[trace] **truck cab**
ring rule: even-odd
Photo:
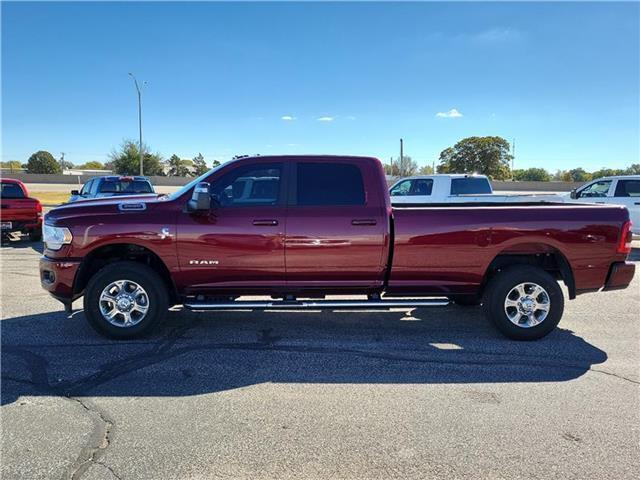
[[[632,230],[635,235],[640,235],[640,175],[628,175],[626,176],[613,176],[600,178],[587,183],[579,188],[571,192],[570,197],[572,201],[588,203],[616,205],[623,205],[628,209],[632,223],[633,223]]]

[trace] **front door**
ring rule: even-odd
[[[189,286],[186,291],[231,291],[238,289],[245,293],[267,290],[271,287],[284,285],[285,277],[284,250],[284,238],[286,217],[284,168],[282,163],[256,163],[235,168],[211,184],[212,206],[209,215],[180,213],[178,218],[178,255],[181,271],[182,283]]]

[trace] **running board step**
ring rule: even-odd
[[[405,308],[448,306],[449,301],[445,299],[431,299],[427,300],[381,300],[377,301],[369,300],[336,300],[304,301],[243,301],[221,302],[202,302],[184,303],[186,309],[198,311],[219,310],[236,310],[253,309],[257,310],[286,309],[371,309]]]

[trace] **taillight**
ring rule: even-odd
[[[42,205],[40,201],[36,201],[36,209],[37,217],[42,217]]]
[[[629,254],[631,252],[632,236],[631,225],[632,227],[632,222],[629,220],[623,224],[619,241],[617,248],[617,253],[625,254]]]

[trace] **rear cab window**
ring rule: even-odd
[[[3,182],[0,184],[1,188],[0,193],[0,197],[6,199],[17,199],[26,198],[25,194],[19,184],[11,183],[7,182]]]
[[[491,194],[492,190],[489,182],[487,178],[479,177],[465,177],[461,178],[453,178],[451,181],[451,195],[470,195]]]
[[[149,181],[132,179],[133,180],[117,180],[105,179],[100,184],[99,189],[99,193],[113,193],[124,194],[129,193],[133,194],[146,193],[154,193]]]
[[[297,173],[294,204],[300,206],[353,206],[366,204],[366,197],[363,176],[360,168],[355,164],[350,163],[316,162],[298,162],[297,167]]]

